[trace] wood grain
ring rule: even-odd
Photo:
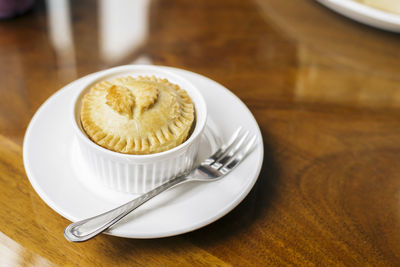
[[[105,1],[70,1],[69,11],[53,25],[50,19],[50,5],[41,0],[26,14],[0,23],[0,168],[0,266],[133,266],[272,266],[290,265],[395,266],[400,262],[400,102],[400,36],[368,27],[347,19],[310,0],[258,0],[254,1],[222,0],[210,1],[154,0],[142,5],[144,17],[139,23],[132,17],[138,5],[122,3],[115,6],[105,6]],[[180,236],[151,240],[132,240],[103,235],[87,243],[71,244],[63,238],[63,229],[69,222],[48,207],[35,192],[27,179],[22,162],[22,142],[27,125],[37,109],[49,96],[71,81],[92,72],[117,65],[140,62],[178,67],[203,74],[226,86],[246,104],[254,115],[263,133],[265,155],[262,171],[254,188],[242,203],[225,217],[206,227]],[[112,27],[124,13],[127,9],[128,20],[144,27],[144,32],[134,32],[128,27],[117,36],[124,42],[132,42],[130,47],[118,40],[107,43],[104,39],[110,32],[103,27]],[[61,24],[69,27],[70,35],[57,35]]]

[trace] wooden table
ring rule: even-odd
[[[152,1],[55,1],[37,1],[31,11],[17,18],[0,21],[0,266],[34,265],[119,266],[128,265],[159,266],[208,265],[258,266],[269,265],[339,265],[358,266],[371,265],[394,266],[400,263],[400,35],[381,31],[354,22],[337,14],[310,0]],[[71,81],[95,71],[129,63],[146,63],[183,68],[209,77],[226,86],[246,104],[257,119],[263,135],[265,155],[262,171],[254,188],[241,204],[225,217],[197,231],[169,238],[146,240],[126,239],[103,235],[85,243],[70,243],[63,238],[63,229],[69,222],[46,205],[32,188],[25,173],[22,158],[22,142],[27,125],[37,109],[49,96]]]

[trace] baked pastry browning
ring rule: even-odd
[[[81,116],[81,122],[84,129],[90,139],[99,145],[113,151],[130,154],[148,154],[166,151],[183,143],[187,138],[194,120],[194,106],[186,91],[164,79],[153,77],[141,77],[133,78],[128,76],[117,78],[111,81],[103,81],[94,85],[82,99]]]

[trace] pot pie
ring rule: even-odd
[[[125,77],[118,77],[111,81],[103,81],[96,84],[83,96],[80,116],[82,125],[86,133],[93,142],[112,151],[129,154],[151,154],[166,151],[183,143],[187,138],[194,122],[194,106],[192,101],[185,90],[181,89],[178,85],[170,83],[167,79],[162,79],[154,77],[140,77],[135,78],[129,76]]]

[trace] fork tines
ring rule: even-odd
[[[254,147],[257,139],[255,135],[250,136],[249,131],[242,131],[242,127],[239,127],[234,133],[226,145],[224,145],[215,153],[209,158],[204,162],[211,166],[214,170],[218,170],[221,174],[225,174],[234,168],[238,163],[244,159],[247,155]]]

